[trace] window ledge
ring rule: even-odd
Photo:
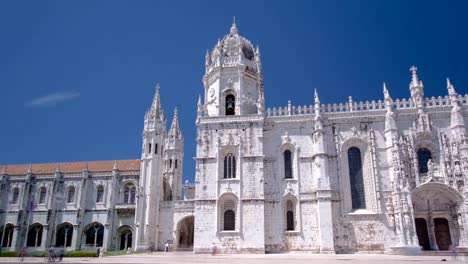
[[[290,182],[297,182],[297,179],[295,178],[284,178],[285,181]]]
[[[231,230],[227,231],[219,231],[218,234],[222,236],[237,236],[239,235],[239,231],[235,230]]]
[[[220,181],[240,181],[240,179],[238,178],[221,178]]]
[[[364,209],[356,209],[356,210],[349,212],[348,215],[377,215],[377,213]]]
[[[300,233],[300,231],[296,230],[289,230],[282,232],[286,235],[299,235]]]

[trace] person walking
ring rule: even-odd
[[[167,240],[165,243],[165,252],[168,252],[169,250],[169,244]]]
[[[212,248],[212,256],[215,256],[217,248],[216,247],[215,243],[213,241],[212,245],[211,250]]]

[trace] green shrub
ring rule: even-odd
[[[14,251],[1,251],[0,253],[0,257],[14,257],[18,256],[18,252]]]
[[[125,252],[127,251],[121,250],[117,251],[105,251],[104,254],[106,256],[115,256],[124,255],[128,254]]]
[[[70,251],[65,253],[65,257],[97,257],[97,251]]]

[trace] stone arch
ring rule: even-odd
[[[28,232],[27,235],[27,239],[26,246],[29,247],[41,247],[42,243],[43,243],[42,238],[44,229],[42,224],[36,222],[36,223],[33,224],[29,226]]]
[[[74,229],[72,224],[68,222],[65,222],[57,226],[56,231],[56,235],[55,246],[58,247],[70,247],[72,243],[73,233],[73,229]]]
[[[221,195],[218,199],[218,206],[217,204],[218,212],[218,231],[238,231],[239,229],[240,218],[239,215],[240,210],[239,207],[239,199],[234,193],[230,192],[226,192]],[[229,216],[233,213],[227,211],[232,211],[234,214],[233,219],[234,217],[234,229],[225,230],[226,221],[231,219],[225,219],[226,212]]]
[[[451,245],[455,246],[459,245],[460,234],[459,225],[461,218],[458,214],[459,207],[463,204],[463,196],[456,190],[449,186],[442,183],[432,182],[428,182],[420,185],[412,191],[411,196],[414,213],[417,234],[420,245],[427,250],[447,250]]]
[[[186,216],[179,220],[176,226],[176,240],[175,242],[177,249],[189,249],[193,247],[194,239],[194,216],[192,215],[188,215],[190,216]]]
[[[12,247],[13,243],[14,225],[10,223],[8,223],[1,227],[0,228],[0,248],[5,248]]]
[[[283,227],[282,231],[298,231],[300,226],[298,208],[299,205],[298,200],[296,196],[290,193],[288,193],[282,197],[281,203],[282,207],[282,211]]]
[[[376,206],[375,181],[373,173],[373,166],[369,143],[363,139],[358,137],[352,137],[343,142],[339,153],[341,169],[341,186],[344,199],[343,207],[345,212],[349,212],[353,211],[352,196],[351,191],[350,168],[348,152],[351,148],[356,148],[360,151],[362,170],[362,177],[364,194],[364,198],[366,202],[365,207],[359,209],[363,209],[374,212],[376,211]]]
[[[94,248],[103,246],[104,235],[105,229],[103,225],[101,223],[97,222],[93,222],[89,224],[83,230],[83,239],[84,244],[88,247],[94,247]]]
[[[117,230],[117,234],[116,239],[117,250],[127,250],[128,248],[132,248],[133,244],[133,228],[127,225],[122,225],[124,226],[120,226]]]

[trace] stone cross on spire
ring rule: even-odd
[[[156,84],[155,91],[156,89],[155,94],[151,107],[150,111],[152,115],[156,118],[163,120],[164,120],[163,110],[162,109],[160,97],[160,88],[159,84]]]

